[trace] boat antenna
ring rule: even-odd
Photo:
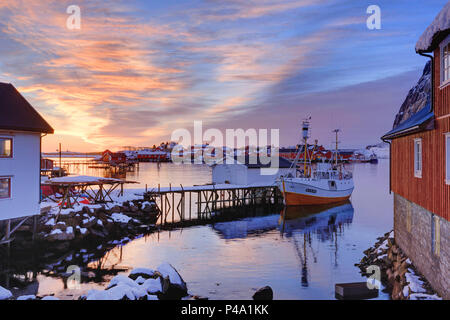
[[[302,135],[304,142],[304,166],[304,175],[306,178],[307,166],[306,164],[307,160],[307,153],[308,151],[307,140],[309,136],[309,132],[310,124],[309,119],[310,121],[311,117],[308,118],[303,120],[302,127]]]
[[[335,157],[336,155],[335,164],[337,168],[338,165],[338,146],[339,142],[338,139],[338,134],[340,131],[340,129],[336,129],[332,131],[334,132],[336,136],[335,147]]]

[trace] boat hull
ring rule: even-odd
[[[319,205],[337,203],[346,201],[350,198],[351,194],[347,196],[339,197],[323,197],[301,194],[297,193],[285,192],[285,199],[286,205],[290,206],[309,205]]]
[[[302,179],[293,178],[295,179],[287,179],[282,183],[279,186],[285,198],[285,204],[289,206],[310,205],[319,205],[339,203],[347,201],[350,197],[353,191],[354,187],[352,180],[324,180]]]

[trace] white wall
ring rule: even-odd
[[[279,169],[277,173],[273,175],[261,175],[261,169],[248,169],[245,165],[237,164],[220,164],[213,167],[212,174],[212,182],[218,184],[222,184],[228,181],[232,184],[244,185],[251,184],[274,184],[277,178],[281,175],[285,175],[289,172],[288,168]]]
[[[248,184],[275,184],[276,179],[281,175],[285,175],[289,172],[289,168],[280,168],[276,174],[270,175],[261,175],[261,170],[259,169],[248,169],[247,172],[247,180]]]
[[[0,176],[11,177],[11,199],[0,199],[0,220],[15,218],[33,215],[40,214],[40,207],[39,203],[40,197],[40,133],[4,132],[0,131],[0,137],[8,137],[13,139],[13,158],[4,159],[0,157]]]
[[[212,182],[218,184],[222,184],[226,181],[232,184],[243,185],[247,185],[247,166],[240,164],[218,164],[213,167],[212,174]]]

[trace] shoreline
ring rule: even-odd
[[[360,268],[361,275],[368,277],[373,275],[367,272],[368,266],[376,266],[380,267],[381,284],[385,285],[385,290],[389,293],[392,300],[442,300],[432,288],[428,281],[417,270],[411,261],[395,243],[394,235],[394,231],[390,231],[382,236],[377,238],[377,242],[371,247],[364,251],[364,255],[360,262],[354,265]]]

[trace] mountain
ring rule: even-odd
[[[425,66],[423,73],[417,84],[410,90],[397,115],[396,115],[393,127],[394,128],[411,117],[413,115],[425,107],[431,100],[431,72],[432,66],[430,60]]]

